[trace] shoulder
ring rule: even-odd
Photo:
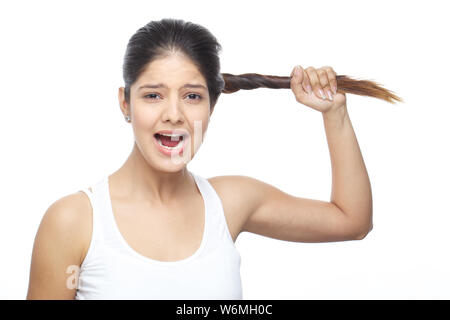
[[[214,188],[218,191],[229,197],[233,197],[233,200],[240,201],[257,200],[258,198],[252,197],[250,200],[247,196],[256,196],[264,189],[269,185],[264,182],[254,178],[248,176],[240,175],[229,175],[225,176],[217,176],[211,177],[207,179]]]
[[[235,239],[239,233],[242,232],[248,218],[263,202],[266,193],[272,187],[268,184],[252,177],[241,175],[228,175],[226,176],[215,176],[207,179],[221,199],[225,211],[230,220],[231,228],[235,230]]]
[[[92,212],[88,197],[81,192],[77,192],[63,197],[55,201],[49,206],[42,219],[35,237],[31,263],[27,299],[73,299],[75,296],[75,289],[67,286],[68,277],[67,271],[74,266],[80,267],[85,256],[87,246],[90,242],[91,230],[91,216]]]
[[[70,247],[73,251],[73,255],[79,257],[80,265],[83,260],[88,248],[92,231],[92,208],[88,196],[83,192],[79,191],[74,193],[64,196],[54,202],[49,206],[42,219],[40,227],[42,233],[46,233],[48,237],[60,241],[69,245],[66,249]]]
[[[218,193],[223,196],[224,200],[229,202],[238,208],[245,209],[245,211],[253,211],[263,202],[264,198],[272,192],[279,190],[271,185],[263,181],[248,176],[240,175],[228,175],[226,176],[215,176],[207,179],[217,192]]]

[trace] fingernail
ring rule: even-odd
[[[312,92],[312,89],[310,85],[307,85],[306,88],[307,92],[310,93]]]
[[[333,97],[331,91],[329,90],[327,90],[328,97],[330,101],[333,101]]]
[[[299,76],[300,74],[300,69],[298,65],[295,67],[294,75],[295,73],[295,76]]]
[[[337,92],[337,87],[333,85],[332,88],[332,89],[335,95]]]
[[[319,89],[319,92],[323,100],[324,99],[325,101],[326,97],[322,89]]]

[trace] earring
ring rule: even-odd
[[[130,116],[128,114],[125,118],[125,119],[127,122],[131,122]]]

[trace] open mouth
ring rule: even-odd
[[[183,141],[184,137],[183,135],[168,135],[160,134],[156,133],[154,136],[162,147],[169,149],[175,149],[181,146]]]

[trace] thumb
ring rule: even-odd
[[[305,92],[302,85],[304,74],[303,68],[299,65],[298,65],[292,70],[291,75],[291,79],[290,86],[295,95],[297,100],[300,101],[303,97],[307,95],[307,92]]]

